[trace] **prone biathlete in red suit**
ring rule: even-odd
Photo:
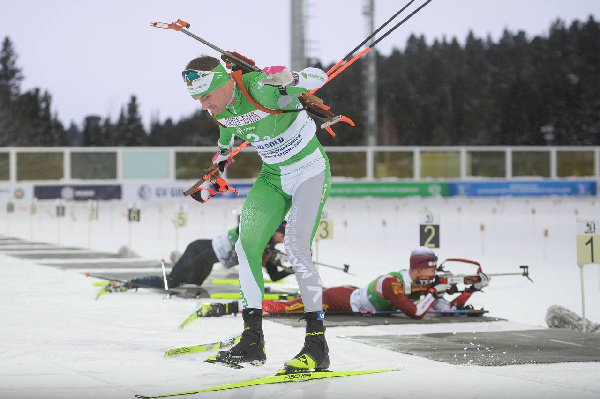
[[[442,298],[442,294],[449,288],[448,284],[433,284],[437,266],[437,255],[428,247],[419,247],[412,251],[410,258],[410,268],[378,277],[363,288],[352,286],[340,286],[327,289],[323,291],[323,307],[325,312],[350,312],[399,310],[413,319],[422,319],[430,309],[439,310],[452,310],[464,308],[467,301],[475,291],[487,286],[490,278],[483,273],[479,273],[480,281],[450,302]],[[263,301],[263,310],[267,313],[304,313],[303,300],[299,298],[291,301],[283,301],[267,300]]]

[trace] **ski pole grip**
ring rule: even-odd
[[[151,22],[149,26],[164,29],[173,29],[177,31],[181,31],[181,29],[186,28],[186,29],[190,27],[189,23],[186,22],[180,19],[179,19],[171,24],[159,22]]]
[[[179,19],[171,25],[173,25],[173,27],[172,28],[177,31],[179,31],[184,28],[188,29],[190,26],[190,24],[180,19]]]
[[[170,29],[170,24],[166,23],[158,22],[150,22],[150,26],[153,27],[164,29]]]

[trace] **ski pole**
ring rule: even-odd
[[[346,264],[342,267],[331,265],[325,264],[318,262],[313,261],[314,264],[320,266],[331,268],[343,271],[344,273],[351,274],[348,270],[349,270],[350,265]]]
[[[432,0],[428,0],[420,6],[398,23],[387,31],[387,32],[368,46],[364,48],[361,52],[352,58],[350,58],[356,51],[371,39],[384,27],[401,13],[415,1],[412,0],[400,10],[396,14],[383,24],[347,55],[327,71],[328,78],[327,83],[372,49],[381,41],[399,27],[411,18],[423,8],[429,4]],[[309,92],[312,94],[318,90],[318,88]]]
[[[346,264],[345,263],[343,267],[325,264],[318,262],[313,260],[313,264],[320,266],[331,268],[343,271],[345,273],[353,275],[353,274],[348,272],[350,265]],[[275,257],[281,261],[289,261],[288,255],[285,253],[276,249],[272,249],[271,252],[277,255]]]
[[[351,58],[354,54],[357,51],[370,40],[378,33],[387,25],[399,15],[408,7],[415,1],[411,0],[387,21],[378,28],[373,32],[351,51],[342,59],[327,71],[328,76],[332,74],[333,72],[346,63],[348,63],[352,58],[353,62],[360,58],[367,52],[372,48],[372,46],[368,46],[359,54],[355,57]],[[349,64],[343,67],[345,69]]]
[[[347,62],[353,54],[357,51],[377,34],[382,29],[394,19],[399,15],[408,7],[415,1],[411,0],[393,16],[387,21],[374,31],[358,45],[352,50],[341,60],[327,71],[328,76],[330,74],[343,64],[341,63]]]
[[[169,290],[167,277],[166,272],[165,263],[164,259],[161,259],[161,265],[163,276],[164,286],[166,291],[168,291]]]

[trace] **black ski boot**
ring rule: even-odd
[[[327,369],[330,364],[328,346],[325,337],[325,328],[323,324],[324,316],[324,312],[314,312],[306,313],[302,318],[306,319],[307,323],[305,341],[302,350],[291,360],[284,364],[285,372],[289,373],[303,371],[322,371]]]
[[[250,309],[243,309],[242,315],[244,322],[244,330],[239,343],[227,351],[219,351],[216,357],[208,360],[235,365],[242,363],[250,363],[255,366],[260,366],[266,362],[266,352],[264,346],[264,338],[262,330],[262,309]]]

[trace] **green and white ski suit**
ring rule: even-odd
[[[276,114],[262,110],[253,105],[236,84],[231,102],[221,114],[213,115],[220,125],[219,149],[232,149],[234,136],[247,141],[256,149],[263,162],[261,171],[249,193],[242,209],[239,238],[236,244],[240,267],[241,298],[244,308],[262,308],[264,285],[261,263],[263,251],[270,238],[283,219],[288,215],[284,246],[296,275],[306,312],[322,311],[322,281],[312,261],[311,244],[330,190],[331,178],[328,159],[316,135],[316,126],[295,95],[323,86],[327,78],[324,72],[315,68],[307,68],[299,73],[298,85],[286,89],[291,95],[282,94],[277,88],[260,83],[266,76],[262,71],[243,74],[241,78],[248,94],[259,104],[268,109],[292,111]]]

